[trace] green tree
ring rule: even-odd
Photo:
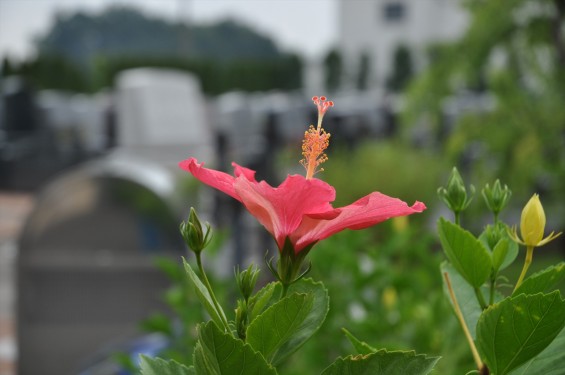
[[[2,60],[2,64],[0,68],[0,76],[7,76],[13,74],[14,69],[12,63],[8,57],[4,57]]]
[[[6,75],[11,74],[20,75],[24,77],[37,88],[42,89],[53,89],[75,91],[87,91],[90,86],[88,78],[80,68],[68,60],[59,56],[49,55],[40,55],[36,57],[18,64],[9,65],[5,68]]]
[[[413,76],[414,72],[411,52],[406,46],[400,44],[395,50],[393,57],[393,70],[386,83],[387,88],[395,92],[403,91]]]
[[[11,67],[6,61],[3,66],[4,74],[12,73],[24,75],[39,88],[63,89],[73,91],[93,91],[112,86],[116,75],[122,70],[139,67],[159,67],[188,71],[198,76],[206,93],[216,94],[235,89],[250,91],[278,89],[288,90],[301,88],[302,62],[298,56],[281,53],[272,40],[259,34],[247,27],[230,20],[210,25],[185,25],[149,17],[132,8],[112,7],[98,14],[79,13],[58,15],[54,24],[37,42],[38,52],[37,57]]]
[[[340,87],[341,83],[342,76],[343,70],[343,66],[342,55],[337,49],[333,49],[329,51],[324,60],[325,74],[325,81],[326,89],[331,92],[335,91]]]
[[[565,129],[565,41],[565,3],[561,0],[534,0],[494,1],[472,0],[466,3],[472,19],[465,35],[454,43],[435,48],[433,60],[428,69],[410,86],[404,119],[407,124],[416,124],[424,119],[438,130],[442,124],[442,104],[445,98],[461,91],[483,86],[490,104],[459,116],[443,148],[455,160],[468,152],[470,144],[481,145],[481,155],[474,165],[474,171],[485,171],[487,178],[497,175],[516,187],[516,192],[546,189],[558,196],[565,188],[565,142],[562,134]]]
[[[239,23],[229,20],[209,25],[187,25],[147,16],[134,8],[120,7],[111,7],[98,14],[93,14],[80,12],[72,14],[58,14],[52,27],[38,39],[37,46],[40,54],[59,55],[88,68],[97,56],[115,57],[119,56],[142,57],[174,56],[195,59],[214,59],[222,61],[228,61],[236,59],[275,59],[283,56],[272,40]]]
[[[362,91],[367,89],[368,87],[370,75],[370,58],[367,52],[363,52],[360,57],[357,78],[357,88]]]

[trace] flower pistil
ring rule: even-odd
[[[329,145],[330,133],[327,133],[322,127],[322,120],[327,110],[334,105],[333,101],[328,101],[325,96],[318,97],[314,96],[312,99],[318,108],[318,121],[316,129],[312,124],[305,133],[302,148],[302,154],[304,158],[300,161],[306,170],[306,179],[310,179],[319,171],[323,171],[323,168],[317,168],[328,159],[324,151]]]

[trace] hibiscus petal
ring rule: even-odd
[[[298,252],[305,247],[313,243],[326,238],[345,229],[351,229],[356,230],[366,228],[374,225],[393,217],[408,215],[421,212],[427,208],[422,202],[416,202],[411,207],[399,199],[387,196],[378,192],[374,192],[349,205],[335,210],[340,212],[335,218],[328,220],[322,220],[314,216],[306,216],[302,221],[300,225],[290,237],[291,241],[295,246],[295,251]]]
[[[332,186],[318,179],[306,179],[302,176],[294,175],[287,177],[283,183],[277,188],[272,187],[263,181],[259,183],[240,177],[236,179],[235,188],[243,203],[249,211],[274,237],[280,249],[283,248],[285,239],[299,226],[305,214],[313,215],[327,213],[332,216],[333,209],[330,203],[335,199],[335,191]],[[323,216],[327,219],[331,216]]]
[[[204,168],[204,163],[200,163],[194,158],[190,158],[180,162],[179,167],[184,170],[190,172],[195,177],[202,182],[223,192],[241,202],[241,198],[237,194],[234,187],[235,177],[223,172],[210,169]],[[247,176],[246,172],[241,172]]]
[[[241,166],[234,162],[232,162],[232,166],[234,167],[234,174],[237,178],[238,177],[242,175],[250,181],[255,181],[255,174],[256,172],[248,168],[244,167]]]

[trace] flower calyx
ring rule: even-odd
[[[279,258],[276,266],[273,265],[273,258],[267,260],[265,256],[266,263],[269,269],[278,281],[283,285],[283,289],[286,290],[291,285],[295,283],[307,275],[311,269],[311,262],[303,272],[302,270],[302,264],[305,258],[315,243],[309,245],[297,253],[294,248],[289,238],[286,238],[284,246],[279,253]]]

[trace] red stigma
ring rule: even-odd
[[[319,116],[323,116],[329,107],[333,107],[334,106],[334,102],[332,101],[328,101],[326,97],[324,96],[314,96],[312,99],[314,103],[318,108],[318,112]]]

